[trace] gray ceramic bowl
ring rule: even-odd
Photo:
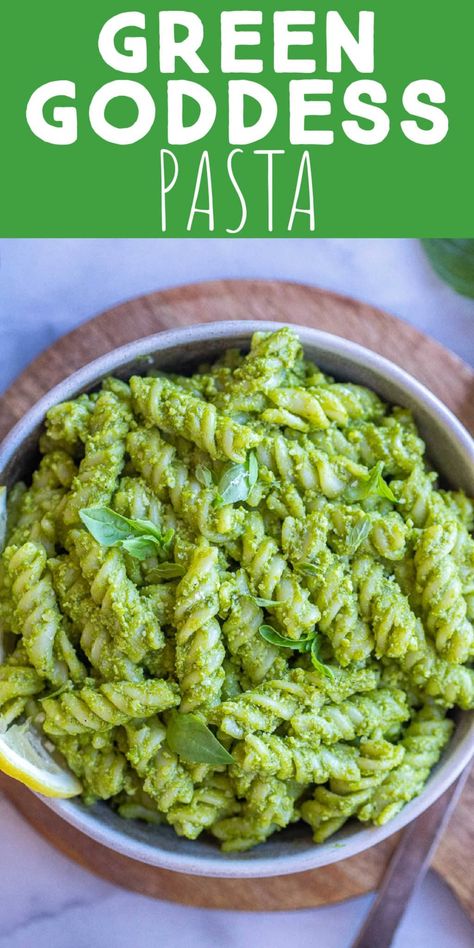
[[[102,803],[88,809],[78,801],[45,801],[59,816],[89,836],[113,850],[145,863],[175,871],[205,876],[236,877],[258,877],[287,874],[324,866],[354,855],[378,843],[410,822],[434,802],[456,778],[468,763],[474,751],[474,721],[472,716],[460,712],[454,736],[421,795],[405,807],[395,819],[381,828],[367,828],[352,822],[324,845],[313,845],[308,827],[297,825],[278,834],[254,850],[240,855],[223,855],[208,837],[193,842],[177,837],[172,829],[124,821]],[[116,350],[90,364],[57,386],[31,409],[5,440],[0,450],[0,482],[9,485],[29,473],[34,462],[38,435],[47,410],[53,405],[96,386],[104,376],[113,372],[125,377],[153,366],[182,372],[200,361],[212,359],[229,347],[248,347],[251,334],[258,329],[273,330],[281,328],[281,323],[244,321],[208,324],[157,334]],[[468,433],[450,412],[424,387],[392,363],[347,340],[303,327],[296,327],[307,355],[331,375],[371,387],[386,400],[413,409],[432,461],[449,485],[474,495],[474,444]]]

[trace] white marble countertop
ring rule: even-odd
[[[311,283],[353,295],[390,310],[435,337],[474,365],[474,302],[456,296],[433,275],[417,242],[409,240],[128,240],[67,240],[0,240],[0,391],[44,347],[91,315],[131,296],[184,282],[225,277],[277,277]],[[0,904],[0,948],[153,948],[186,948],[191,944],[204,948],[256,948],[260,946],[308,948],[347,948],[371,903],[371,895],[338,906],[295,913],[253,914],[191,909],[127,893],[95,877],[57,853],[28,826],[8,802],[0,797],[0,875],[3,883]],[[473,929],[446,886],[431,872],[407,912],[394,948],[428,945],[432,948],[470,948],[473,943]]]

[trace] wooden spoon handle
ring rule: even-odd
[[[455,783],[427,810],[410,825],[406,829],[385,872],[375,901],[358,935],[352,944],[352,948],[390,948],[400,922],[410,901],[420,885],[429,867],[435,850],[459,799],[467,779],[471,767],[467,767]]]

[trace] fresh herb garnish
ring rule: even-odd
[[[259,633],[263,639],[269,643],[278,647],[290,649],[301,652],[309,652],[311,648],[314,636],[307,637],[296,640],[282,635],[272,627],[268,625],[262,625],[259,629]]]
[[[294,640],[282,635],[272,627],[267,625],[262,625],[259,629],[259,633],[264,640],[273,645],[282,648],[287,648],[302,653],[310,653],[313,667],[330,680],[334,680],[334,675],[332,669],[321,660],[320,653],[320,641],[319,637],[316,633],[310,636],[302,638],[298,640]]]
[[[372,528],[372,523],[368,517],[364,517],[351,527],[347,536],[347,547],[349,553],[354,554],[360,546],[369,536]]]
[[[315,564],[308,562],[303,562],[296,564],[296,568],[302,575],[313,576],[318,576],[319,574],[318,568]]]
[[[351,493],[354,500],[362,500],[372,496],[377,496],[387,499],[393,503],[398,502],[390,487],[383,477],[384,462],[378,462],[371,471],[361,477],[360,481]]]
[[[247,463],[248,475],[249,487],[249,491],[253,490],[253,489],[257,482],[259,473],[258,462],[255,454],[252,451],[248,456]]]
[[[174,530],[170,529],[163,534],[151,521],[146,520],[126,518],[107,507],[93,507],[80,510],[79,515],[83,523],[97,542],[106,547],[118,547],[126,551],[133,557],[140,560],[153,556],[163,557],[167,555],[174,535]]]
[[[158,551],[157,546],[157,541],[155,537],[143,535],[145,536],[133,537],[118,542],[120,547],[132,557],[141,561],[147,559],[156,555]]]
[[[207,467],[201,464],[196,466],[195,472],[195,476],[197,480],[202,486],[206,488],[210,488],[214,486],[214,481],[213,476],[211,470]]]
[[[153,578],[162,579],[173,579],[182,577],[185,573],[185,569],[183,565],[178,563],[166,562],[168,563],[162,563],[152,569]]]
[[[170,716],[166,737],[168,745],[172,751],[188,762],[205,763],[217,766],[231,764],[235,761],[231,755],[218,740],[213,733],[201,719],[196,714],[182,714],[174,711]]]
[[[225,471],[218,484],[218,494],[215,501],[215,506],[218,507],[239,502],[243,502],[247,500],[257,481],[258,477],[258,463],[255,455],[252,451],[248,456],[245,464],[236,464],[232,465]]]
[[[262,598],[261,597],[249,596],[248,598],[252,600],[256,605],[262,608],[266,608],[274,606],[278,606],[283,604],[283,600],[274,600]]]
[[[311,660],[315,669],[332,681],[334,681],[334,674],[331,668],[322,661],[320,657],[320,638],[315,634],[311,644]]]

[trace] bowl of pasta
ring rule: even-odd
[[[248,321],[199,325],[142,339],[98,359],[53,389],[17,424],[0,449],[1,516],[0,537],[0,767],[35,790],[60,817],[111,849],[148,864],[191,874],[238,877],[281,875],[323,866],[360,852],[399,830],[436,800],[464,769],[473,753],[474,647],[474,445],[467,431],[429,391],[395,365],[348,340],[303,327]]]

